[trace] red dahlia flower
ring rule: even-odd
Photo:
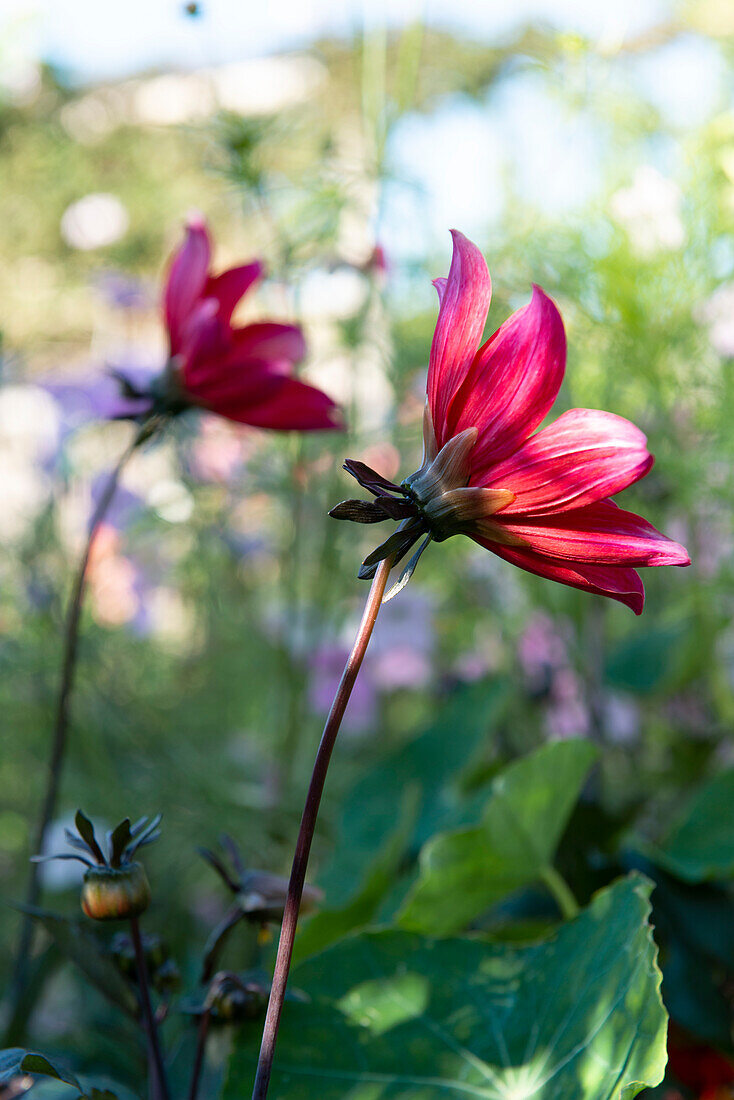
[[[212,276],[209,270],[211,249],[209,235],[203,221],[192,218],[187,227],[185,240],[172,259],[164,292],[164,315],[169,338],[169,358],[164,374],[147,385],[123,370],[115,372],[124,386],[126,402],[118,408],[117,415],[136,417],[152,413],[175,414],[195,405],[235,421],[263,428],[306,430],[339,428],[340,424],[335,403],[318,389],[293,377],[293,366],[305,355],[305,343],[299,326],[266,321],[233,328],[231,321],[236,305],[263,273],[259,260]]]
[[[668,1040],[669,1067],[677,1079],[694,1093],[698,1100],[729,1100],[734,1094],[734,1063],[712,1047],[688,1039],[682,1029],[671,1023]]]
[[[536,285],[530,303],[512,315],[484,345],[480,345],[491,297],[491,281],[485,261],[477,247],[456,230],[449,278],[434,281],[441,303],[430,355],[424,425],[423,466],[399,485],[389,482],[360,462],[347,461],[344,468],[375,496],[374,502],[346,501],[331,511],[332,517],[370,523],[390,518],[402,521],[396,533],[365,559],[359,577],[373,577],[379,562],[392,554],[397,562],[422,537],[423,541],[387,598],[406,584],[427,544],[461,532],[502,558],[530,572],[626,603],[638,615],[644,604],[644,587],[635,567],[690,564],[687,551],[637,515],[620,509],[610,498],[646,475],[653,463],[644,434],[629,421],[610,413],[579,408],[565,413],[545,429],[535,432],[555,401],[565,371],[566,343],[562,319],[553,301]]]

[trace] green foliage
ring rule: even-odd
[[[530,883],[547,879],[556,849],[588,771],[597,754],[592,744],[580,740],[550,744],[505,769],[493,781],[482,819],[477,826],[434,836],[421,851],[419,876],[398,918],[405,928],[446,935],[461,930],[499,900]]]
[[[406,845],[419,845],[439,827],[459,822],[474,809],[462,796],[456,780],[467,767],[482,741],[497,725],[507,704],[508,688],[499,681],[491,680],[457,692],[444,703],[427,729],[368,769],[345,794],[342,813],[335,830],[340,842],[319,880],[332,904],[344,901],[355,892],[378,847],[389,837],[394,827],[396,810],[415,804],[415,821]]]
[[[63,955],[79,968],[87,980],[115,1005],[131,1017],[136,1018],[138,1013],[138,1004],[136,995],[109,958],[98,939],[91,931],[89,925],[79,920],[69,919],[52,912],[36,909],[30,909],[31,916],[40,924]]]
[[[347,1095],[357,1100],[440,1100],[449,1093],[498,1100],[614,1100],[631,1097],[662,1079],[665,1063],[666,1018],[659,992],[660,978],[649,923],[649,883],[632,875],[597,895],[588,909],[549,940],[524,948],[488,944],[476,939],[428,939],[412,933],[384,930],[352,937],[296,969],[292,980],[309,993],[309,1004],[286,1006],[274,1068],[273,1089],[279,1100],[340,1100]],[[258,1037],[252,1033],[238,1041],[223,1094],[225,1100],[248,1094]]]
[[[659,845],[647,849],[650,855],[659,865],[685,881],[693,883],[714,879],[730,879],[734,873],[734,768],[730,767],[715,775],[694,792],[669,831]]]
[[[18,1048],[13,1048],[0,1051],[0,1085],[6,1085],[15,1077],[27,1074],[34,1076],[49,1077],[69,1084],[82,1094],[82,1088],[75,1076],[67,1071],[54,1065],[43,1055]]]
[[[299,926],[296,985],[314,997],[313,1005],[288,1004],[283,1050],[304,1069],[308,1059],[406,1069],[411,1021],[396,1017],[393,990],[415,1008],[427,992],[456,1041],[466,1025],[481,1064],[502,1080],[506,1100],[529,1084],[509,1077],[492,1027],[474,1028],[474,979],[518,1066],[541,1060],[542,1034],[526,1049],[535,996],[552,1018],[559,995],[591,1021],[617,978],[630,995],[536,1097],[566,1099],[584,1077],[593,1099],[661,1076],[661,1026],[638,887],[619,883],[547,943],[517,947],[573,907],[564,879],[580,900],[621,873],[618,835],[633,829],[658,884],[653,899],[669,1013],[697,1039],[730,1052],[734,949],[732,771],[721,766],[734,717],[733,358],[713,335],[731,316],[712,320],[713,296],[734,283],[734,127],[723,97],[699,126],[666,115],[650,91],[649,70],[687,47],[710,52],[726,87],[733,55],[702,3],[613,48],[553,25],[520,27],[489,45],[421,26],[319,43],[302,51],[321,84],[277,115],[226,110],[187,126],[149,125],[128,108],[145,84],[71,88],[45,70],[36,99],[0,104],[2,380],[19,384],[64,378],[121,354],[161,356],[158,286],[166,255],[189,208],[201,208],[213,224],[217,266],[262,255],[272,278],[247,301],[245,315],[303,319],[311,351],[303,366],[346,399],[349,434],[288,440],[245,432],[222,444],[243,449],[235,472],[205,476],[195,466],[211,442],[205,425],[191,417],[143,455],[125,485],[141,497],[135,519],[120,524],[108,574],[129,579],[140,606],[105,617],[91,584],[84,615],[62,809],[83,805],[108,824],[162,806],[168,828],[148,864],[155,899],[145,923],[168,931],[191,1003],[202,1005],[201,950],[224,916],[222,893],[193,853],[225,830],[238,838],[247,865],[285,875],[324,708],[323,653],[340,649],[364,599],[355,570],[372,545],[324,517],[345,492],[340,461],[372,451],[401,477],[418,464],[424,374],[436,315],[430,279],[447,271],[448,240],[434,241],[429,215],[407,246],[388,201],[395,188],[418,194],[402,154],[437,119],[469,119],[499,145],[505,194],[503,214],[477,240],[490,260],[495,290],[487,334],[527,299],[533,280],[556,298],[566,323],[570,359],[558,406],[607,408],[641,424],[657,457],[653,473],[619,500],[687,544],[695,562],[690,570],[648,570],[645,618],[518,572],[462,538],[428,551],[407,591],[385,609],[361,677],[367,717],[339,735],[309,870],[325,891],[324,908]],[[43,498],[32,521],[0,550],[0,880],[5,898],[22,898],[46,764],[65,604],[91,484],[122,450],[124,427],[61,415],[57,437],[37,439],[36,424],[3,410],[3,476],[25,502]],[[30,1030],[34,1047],[75,1052],[81,1082],[103,1068],[116,1095],[143,1095],[144,1051],[131,1037],[138,1000],[89,926],[43,910]],[[503,141],[506,106],[526,98],[558,119],[593,132],[586,168],[600,180],[590,203],[535,209],[512,153],[528,141]],[[615,215],[615,199],[643,166],[656,166],[679,197],[680,244],[640,250],[641,230]],[[130,215],[130,230],[112,246],[84,252],[65,243],[59,221],[70,204],[96,191],[117,195]],[[283,1096],[394,1097],[397,1085],[280,1074]],[[240,923],[227,939],[227,966],[269,970],[273,952]],[[130,309],[99,294],[98,278],[109,271],[141,280],[152,301]],[[418,1053],[458,1096],[467,1088],[454,1051],[420,1040]],[[192,1023],[171,1010],[164,1027],[186,1094]],[[18,913],[0,906],[0,990],[8,986]],[[427,941],[412,932],[456,934],[468,926],[490,927],[513,947],[473,940]],[[229,1089],[248,1093],[255,1024],[233,1065]],[[44,878],[44,904],[78,912],[77,888]],[[395,627],[412,589],[429,607],[416,623]],[[185,522],[160,507],[157,492],[172,489],[191,511]],[[454,148],[424,141],[431,175]],[[341,308],[330,288],[351,280],[355,304]],[[369,265],[374,243],[386,250],[387,275]],[[399,915],[403,928],[352,935]],[[398,952],[420,964],[401,985]],[[597,768],[589,743],[546,740],[587,735],[599,748]],[[507,1005],[498,991],[526,966]],[[433,1096],[434,1084],[412,1084],[411,1100]],[[211,1080],[226,1042],[211,1041]],[[581,979],[594,971],[600,992],[596,1003]],[[626,1014],[639,995],[639,1035]],[[645,963],[631,979],[631,943]],[[660,820],[676,822],[653,848]],[[69,1087],[49,1078],[40,1093]]]

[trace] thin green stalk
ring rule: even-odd
[[[542,880],[553,897],[564,919],[569,921],[579,914],[579,905],[567,882],[555,868],[549,865],[543,871],[541,876]]]
[[[109,476],[91,519],[88,536],[76,573],[65,626],[62,662],[45,792],[33,840],[33,852],[42,852],[47,830],[56,813],[61,779],[67,752],[70,709],[78,652],[79,629],[86,585],[87,570],[95,538],[113,500],[122,472],[135,450],[154,433],[160,422],[155,418],[144,422]],[[22,921],[11,988],[11,1004],[10,1019],[14,1017],[26,983],[34,929],[32,917],[26,912]],[[25,901],[27,907],[36,907],[40,897],[40,864],[32,862]]]

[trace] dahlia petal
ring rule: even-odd
[[[217,302],[213,299],[204,299],[195,307],[184,328],[179,356],[181,363],[181,376],[184,387],[192,391],[200,386],[212,374],[216,375],[220,369],[220,362],[227,354],[230,342],[230,329],[220,319],[217,314]]]
[[[187,224],[185,240],[172,259],[164,292],[164,315],[169,334],[171,355],[176,355],[180,350],[184,330],[188,317],[204,291],[210,259],[210,243],[207,230],[203,220],[192,220]]]
[[[611,502],[604,501],[574,510],[540,518],[521,516],[515,521],[499,516],[484,522],[495,523],[503,535],[519,540],[537,553],[566,561],[632,566],[688,565],[691,561],[684,547],[668,538],[640,516],[620,509]]]
[[[451,436],[470,426],[479,428],[479,438],[472,457],[473,482],[477,480],[494,464],[508,457],[537,428],[553,404],[564,375],[566,355],[566,339],[562,320],[555,303],[535,284],[530,303],[513,314],[479,350],[469,371],[455,395],[448,413],[448,429]]]
[[[289,361],[293,363],[298,362],[305,357],[306,349],[305,341],[302,331],[299,326],[270,322],[261,322],[248,325],[243,328],[233,330],[234,344],[240,354],[263,359],[270,358]]]
[[[452,260],[448,279],[434,282],[441,302],[430,354],[427,391],[439,448],[449,439],[446,429],[446,418],[452,398],[464,380],[477,350],[485,325],[491,297],[491,281],[486,263],[479,249],[462,234],[454,229]]]
[[[441,306],[446,289],[447,283],[448,281],[446,277],[438,277],[432,281],[432,284],[436,290],[439,300],[439,307]]]
[[[272,390],[264,400],[258,403],[240,407],[236,403],[226,407],[211,406],[213,410],[233,420],[254,426],[279,430],[331,430],[343,428],[338,406],[322,391],[298,379],[271,375]],[[272,385],[274,380],[278,385]]]
[[[184,373],[184,384],[187,392],[201,404],[225,415],[230,415],[225,411],[228,406],[241,410],[249,406],[258,406],[280,390],[285,373],[274,369],[271,361],[255,360],[233,360],[230,354],[223,357],[207,359]]]
[[[263,274],[263,266],[258,260],[254,262],[229,269],[216,276],[210,276],[207,280],[203,293],[205,297],[214,297],[219,303],[219,316],[225,323],[229,323],[233,312],[240,300],[250,288]]]
[[[565,413],[553,423],[527,440],[512,456],[490,469],[485,486],[511,489],[515,496],[511,504],[503,510],[503,516],[518,514],[545,515],[579,508],[600,501],[621,491],[647,474],[654,460],[647,450],[645,435],[629,421],[613,414],[596,410],[576,409]]]
[[[590,593],[608,597],[624,604],[632,609],[636,615],[641,615],[644,605],[644,587],[640,576],[633,568],[617,566],[606,566],[564,561],[537,554],[530,550],[498,545],[486,539],[474,538],[477,543],[512,564],[531,573]]]

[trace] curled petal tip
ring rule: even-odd
[[[437,292],[439,300],[439,305],[442,303],[446,288],[447,282],[447,277],[439,277],[431,281]]]
[[[195,231],[197,230],[206,231],[207,227],[206,219],[201,211],[195,208],[189,211],[186,216],[185,221],[186,229]]]

